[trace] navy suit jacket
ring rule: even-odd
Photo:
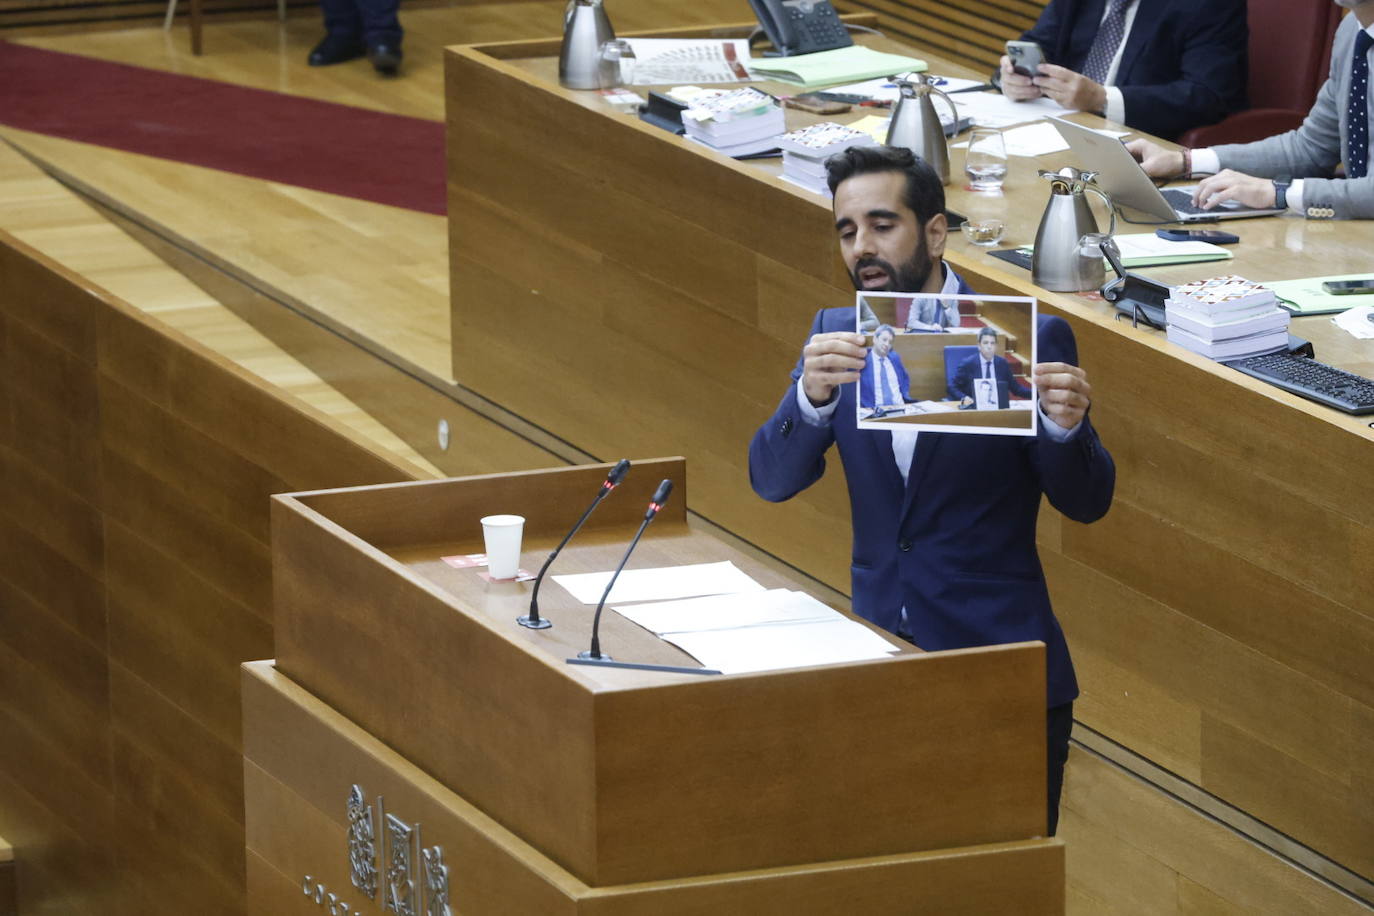
[[[907,628],[916,644],[930,651],[1041,639],[1047,646],[1047,706],[1058,706],[1077,696],[1077,685],[1065,640],[1053,612],[1034,540],[1042,492],[1063,515],[1086,524],[1107,512],[1114,491],[1114,464],[1086,418],[1074,439],[1058,444],[1043,434],[1033,437],[920,432],[908,481],[905,486],[893,456],[891,433],[856,429],[856,383],[838,386],[838,408],[827,425],[811,425],[800,413],[795,382],[801,375],[800,360],[779,406],[753,437],[748,458],[753,489],[764,499],[783,502],[823,476],[830,446],[837,445],[849,488],[853,528],[852,589],[854,612],[891,632],[898,632],[902,607],[907,609]],[[1076,345],[1068,324],[1058,317],[1039,318],[1040,352],[1044,360],[1077,363]],[[852,307],[820,311],[810,333],[854,329],[854,311]]]
[[[876,404],[876,392],[881,392],[881,385],[875,378],[875,360],[870,347],[859,381],[861,406],[872,409]],[[894,349],[889,351],[888,357],[892,363],[900,389],[896,393],[899,403],[905,402],[909,395],[909,376],[898,353]]]
[[[954,378],[948,389],[951,397],[956,400],[965,397],[973,397],[973,380],[982,376],[982,354],[975,353],[959,363]],[[992,360],[995,379],[1006,385],[1008,391],[1022,398],[1028,398],[1031,394],[1031,390],[1013,378],[1007,359],[995,354]]]
[[[1136,129],[1171,139],[1191,128],[1215,123],[1247,106],[1248,60],[1248,35],[1246,0],[1141,0],[1114,81],[1123,93],[1126,123]],[[1107,0],[1050,0],[1034,27],[1021,37],[1040,43],[1048,61],[1081,73],[1106,9]]]

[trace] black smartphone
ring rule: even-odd
[[[1032,77],[1039,76],[1039,67],[1044,61],[1044,54],[1037,42],[1012,40],[1005,43],[1005,50],[1010,62],[1013,72],[1026,77]]]
[[[1374,278],[1340,281],[1324,281],[1322,287],[1325,292],[1332,295],[1357,295],[1374,293]]]
[[[1201,241],[1221,245],[1234,244],[1239,242],[1239,237],[1231,233],[1217,230],[1161,229],[1157,229],[1155,234],[1160,238],[1172,241]]]

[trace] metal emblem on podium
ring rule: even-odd
[[[365,803],[363,789],[355,783],[350,790],[347,806],[348,846],[351,880],[352,885],[370,899],[375,899],[377,891],[377,876],[376,837],[373,816],[373,808]]]
[[[383,909],[403,916],[420,916],[416,906],[415,882],[412,877],[415,873],[414,851],[418,838],[418,824],[411,825],[390,814],[386,814],[384,821],[386,844],[386,868],[384,882]]]
[[[424,916],[450,916],[449,897],[448,867],[444,864],[442,847],[437,845],[423,850],[421,854],[424,873]]]

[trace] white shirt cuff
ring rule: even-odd
[[[798,379],[796,384],[797,400],[800,412],[804,421],[813,426],[825,426],[829,424],[839,402],[838,396],[833,397],[829,403],[818,407],[812,404],[803,389],[802,380]]]
[[[1305,212],[1303,204],[1303,191],[1304,179],[1295,179],[1291,184],[1286,193],[1287,210],[1301,214]]]
[[[1065,429],[1047,415],[1038,398],[1036,403],[1040,418],[1041,428],[1050,439],[1059,443],[1067,442],[1076,436],[1082,425],[1082,420],[1072,428]]]
[[[1106,102],[1104,116],[1108,121],[1125,124],[1125,110],[1124,97],[1121,89],[1115,86],[1105,86]]]
[[[1199,148],[1192,151],[1191,155],[1192,175],[1205,174],[1215,174],[1221,170],[1221,165],[1217,154],[1212,148]]]

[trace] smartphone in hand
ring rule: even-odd
[[[1036,42],[1028,41],[1011,40],[1006,42],[1005,49],[1011,64],[1013,72],[1026,77],[1034,77],[1039,75],[1039,67],[1044,61],[1044,56],[1041,48]]]

